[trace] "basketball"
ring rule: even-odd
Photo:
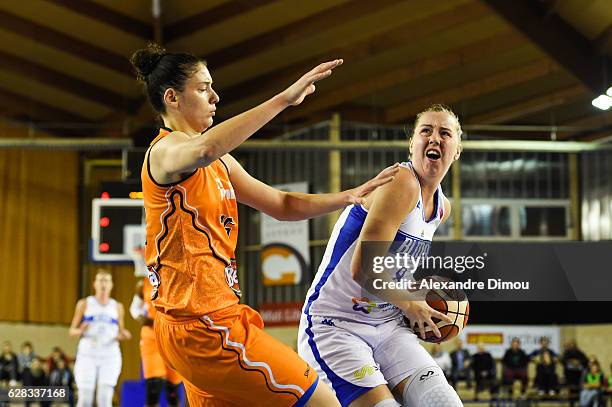
[[[469,313],[469,302],[464,292],[460,290],[452,290],[430,289],[426,295],[426,300],[429,306],[436,310],[449,316],[453,322],[446,322],[433,318],[441,334],[441,338],[436,336],[431,326],[425,324],[425,337],[424,341],[431,343],[442,343],[456,337],[463,329],[467,324]],[[412,324],[408,318],[405,318],[407,323],[418,337],[422,339],[420,328],[417,324]]]

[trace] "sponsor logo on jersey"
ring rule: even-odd
[[[353,297],[352,301],[354,305],[352,307],[354,311],[360,311],[366,313],[364,314],[369,314],[373,311],[372,310],[376,308],[376,303],[372,301],[370,301],[367,297],[357,298]]]
[[[215,181],[218,188],[220,192],[220,196],[221,200],[235,200],[236,198],[234,190],[231,186],[229,188],[225,188],[222,182],[219,178],[215,178]]]
[[[226,281],[228,285],[234,292],[239,298],[242,294],[238,283],[238,278],[237,267],[235,259],[231,259],[231,264],[225,267],[225,275]]]
[[[223,225],[228,236],[229,238],[232,230],[232,227],[236,225],[232,217],[227,216],[223,214],[223,215],[220,216],[220,221]]]

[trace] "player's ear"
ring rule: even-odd
[[[455,161],[458,160],[462,152],[463,148],[461,141],[459,141],[459,143],[457,147],[456,154],[455,153],[454,159]]]
[[[163,100],[166,106],[174,106],[174,107],[178,106],[178,94],[175,90],[175,89],[170,87],[166,89],[164,93]]]

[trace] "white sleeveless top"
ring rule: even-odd
[[[118,312],[118,306],[117,301],[111,298],[107,304],[102,304],[93,296],[86,297],[86,306],[82,322],[86,322],[89,324],[79,341],[78,352],[93,353],[107,352],[112,349],[117,351],[119,347],[117,339],[119,333]]]
[[[308,315],[345,319],[376,325],[401,316],[400,310],[393,305],[374,297],[365,297],[362,287],[353,279],[350,269],[350,265],[357,241],[368,212],[360,205],[351,205],[345,209],[336,223],[317,273],[307,294],[303,312]],[[425,219],[422,196],[421,195],[415,207],[402,222],[396,234],[393,246],[412,257],[427,256],[430,250],[432,238],[444,215],[444,196],[439,185],[434,195],[434,215],[429,220]],[[400,164],[414,171],[410,162]]]

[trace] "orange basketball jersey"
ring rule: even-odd
[[[151,298],[157,310],[176,317],[201,316],[237,303],[240,295],[235,258],[238,228],[238,215],[236,197],[230,181],[227,167],[220,159],[185,176],[180,181],[169,184],[160,184],[153,179],[149,167],[149,154],[152,146],[169,133],[170,129],[162,128],[146,153],[141,175],[146,216],[146,235],[145,254],[149,279],[154,288]]]

